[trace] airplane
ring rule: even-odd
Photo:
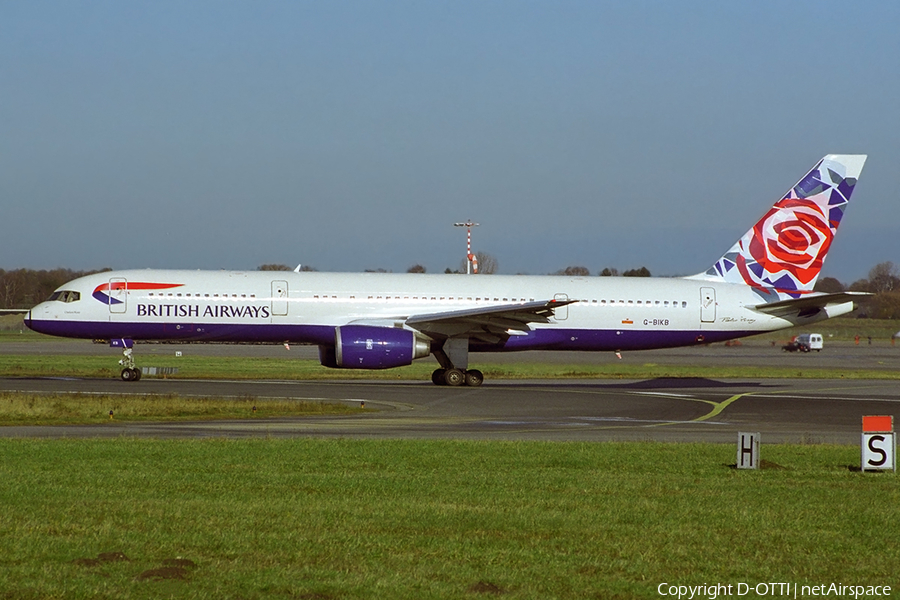
[[[109,340],[110,346],[123,348],[121,380],[135,381],[141,378],[132,353],[135,341],[317,344],[322,366],[349,369],[389,369],[433,355],[440,366],[431,374],[434,385],[479,386],[485,381],[481,371],[469,368],[469,353],[541,350],[617,352],[708,344],[815,322],[851,312],[862,293],[817,293],[812,290],[865,162],[866,155],[826,155],[709,269],[693,276],[654,278],[361,273],[196,271],[182,270],[132,270],[105,272],[79,278],[64,285],[26,315],[25,324],[36,332],[62,337]]]

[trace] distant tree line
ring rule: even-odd
[[[8,271],[0,269],[0,308],[11,309],[21,309],[30,308],[47,299],[53,291],[65,283],[79,277],[100,272],[111,271],[107,269],[87,271],[76,271],[68,269],[41,270],[21,269]]]
[[[264,264],[259,266],[257,270],[262,271],[291,271],[298,270],[301,272],[311,272],[318,271],[318,269],[305,265],[300,265],[298,269],[296,269],[284,264]]]
[[[482,252],[475,252],[478,264],[478,274],[493,274],[497,272],[498,266],[498,261],[493,255]],[[627,270],[621,273],[615,268],[605,268],[597,275],[602,276],[645,277],[651,277],[651,273],[645,266],[640,268]],[[553,275],[586,277],[591,275],[590,270],[582,266],[570,266],[551,274]],[[258,267],[259,271],[289,271],[295,269],[283,264],[265,264]],[[445,269],[444,274],[465,274],[467,270],[467,260],[463,259],[456,270],[449,268]],[[406,273],[426,273],[428,269],[419,262],[407,268]],[[367,269],[363,272],[385,273],[390,272],[382,268],[376,269]],[[317,271],[318,269],[304,265],[300,271]]]
[[[641,267],[637,269],[626,270],[620,274],[616,268],[611,268],[607,267],[597,274],[600,276],[612,276],[635,277],[650,277],[652,273],[645,267]],[[591,275],[590,270],[582,266],[569,266],[552,274],[554,275],[575,276],[586,277]]]
[[[881,319],[900,319],[900,271],[891,261],[876,264],[869,272],[867,278],[860,279],[849,285],[845,285],[835,278],[825,277],[817,281],[815,290],[820,292],[835,293],[846,291],[857,291],[873,293],[872,297],[859,301],[858,316]]]

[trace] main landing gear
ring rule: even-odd
[[[442,367],[432,372],[432,381],[435,385],[462,386],[476,387],[481,386],[484,380],[483,372],[473,369],[468,369],[468,338],[449,338],[440,346],[432,346],[432,352]]]
[[[471,387],[477,387],[483,385],[484,377],[482,372],[474,369],[470,370],[464,370],[456,368],[444,369],[446,368],[438,368],[432,374],[432,381],[435,385],[460,386],[465,385]]]
[[[118,361],[123,368],[120,374],[122,381],[137,381],[141,379],[142,373],[140,369],[136,368],[133,353],[133,341],[129,339],[115,339],[110,341],[110,347],[123,347],[123,358]]]

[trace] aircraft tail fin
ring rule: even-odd
[[[692,278],[746,284],[765,291],[766,295],[776,292],[778,296],[793,297],[812,291],[866,159],[867,155],[826,155],[794,186],[721,258],[708,270]]]

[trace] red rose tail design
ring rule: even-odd
[[[720,259],[706,272],[694,278],[747,284],[756,288],[769,297],[774,292],[781,298],[798,297],[804,293],[812,291],[866,159],[866,155],[827,155],[793,187]]]

